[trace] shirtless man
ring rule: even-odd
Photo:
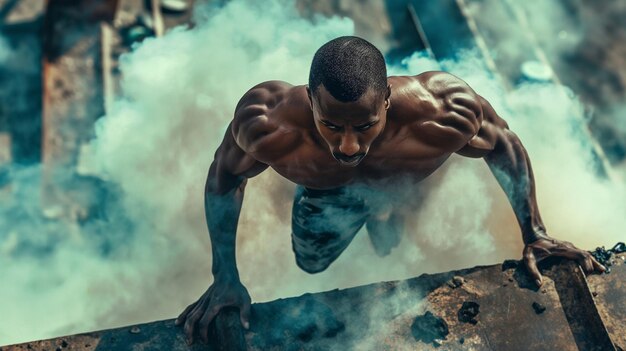
[[[524,244],[523,261],[538,286],[543,283],[536,262],[550,256],[560,256],[575,260],[588,272],[606,270],[590,254],[567,242],[548,237],[537,207],[533,174],[527,152],[518,138],[487,101],[476,93],[463,80],[444,72],[427,72],[414,76],[387,76],[383,55],[371,44],[360,38],[348,36],[335,39],[322,46],[313,58],[308,85],[295,86],[279,81],[264,82],[247,91],[237,105],[233,119],[210,167],[205,190],[205,210],[212,247],[213,283],[198,301],[188,306],[176,320],[177,325],[183,324],[189,343],[193,342],[195,331],[206,342],[209,324],[223,306],[239,307],[241,323],[248,329],[251,301],[249,294],[240,281],[235,260],[235,237],[246,181],[270,167],[297,185],[292,214],[292,243],[297,265],[308,273],[323,272],[341,253],[364,224],[377,252],[384,255],[396,244],[402,221],[401,206],[390,201],[371,201],[367,192],[353,189],[382,188],[378,185],[410,180],[414,185],[429,176],[454,153],[469,157],[484,159],[508,197],[519,223]]]

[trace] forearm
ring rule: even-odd
[[[547,234],[539,212],[536,198],[534,177],[529,157],[519,138],[512,131],[504,130],[494,150],[485,157],[486,162],[507,196],[512,206],[520,226],[524,243],[530,243]]]
[[[212,247],[212,270],[214,277],[229,278],[239,278],[236,262],[236,232],[243,199],[245,180],[225,193],[219,192],[209,176],[205,190],[205,215]]]

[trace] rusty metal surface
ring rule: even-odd
[[[184,350],[199,351],[210,351],[214,350],[210,345],[196,344],[190,347],[186,344],[182,330],[174,325],[174,319],[133,326],[58,338],[3,347],[0,347],[0,351],[20,351],[24,350],[39,351],[69,350],[74,351],[104,351],[119,350],[138,351],[147,350],[180,351]]]
[[[503,270],[501,265],[484,269],[465,276],[466,283],[455,289],[441,287],[428,299],[451,320],[451,332],[455,337],[455,341],[465,338],[464,346],[458,343],[456,349],[497,350],[545,350],[546,345],[558,350],[576,350],[576,346],[560,303],[554,282],[547,277],[541,289],[537,289],[520,267],[511,267]],[[460,322],[456,316],[457,311],[463,301],[474,301],[480,305],[480,313],[475,319],[479,322],[475,325]],[[533,308],[533,303],[538,303],[545,307],[545,311],[539,314]]]
[[[444,349],[449,350],[545,350],[546,345],[558,350],[577,350],[576,346],[561,307],[553,282],[548,278],[540,291],[536,289],[519,268],[513,267],[503,270],[501,265],[485,267],[474,271],[457,273],[457,279],[462,278],[463,283],[458,287],[449,281],[438,286],[426,296],[428,309],[445,320],[448,325],[450,334],[438,344],[411,344],[412,339],[404,338],[404,344],[400,342],[403,348],[415,347],[419,349],[428,350]],[[459,321],[458,312],[464,302],[476,302],[480,307],[480,311],[475,318],[476,324]],[[547,308],[543,313],[537,314],[532,306],[535,301]],[[407,321],[399,320],[396,330],[402,330],[402,323]],[[396,349],[391,344],[387,349]]]
[[[45,1],[39,0],[0,0],[0,19],[3,19],[3,24],[15,24],[35,21],[43,14],[45,7]]]
[[[576,345],[563,312],[553,283],[547,278],[543,290],[537,291],[529,288],[530,282],[525,281],[523,273],[513,268],[502,271],[502,265],[498,265],[433,275],[425,275],[407,281],[383,283],[339,291],[311,295],[269,303],[263,306],[263,316],[259,316],[259,308],[253,309],[255,326],[248,336],[249,344],[253,350],[284,349],[284,345],[300,350],[320,350],[338,347],[345,349],[406,350],[416,349],[423,350],[545,350],[546,345],[558,350],[577,350]],[[418,342],[411,332],[411,325],[415,318],[428,311],[446,321],[450,333],[444,338],[431,343]],[[481,304],[476,325],[460,322],[458,318],[459,309],[466,300]],[[541,302],[547,310],[539,316],[532,307],[532,302]],[[452,280],[455,276],[466,282],[455,288]],[[316,316],[307,320],[307,314]],[[280,331],[276,336],[276,326]]]
[[[92,138],[94,122],[103,114],[102,83],[100,61],[100,24],[92,18],[112,19],[117,0],[106,0],[73,2],[66,0],[49,0],[44,27],[43,64],[43,112],[42,159],[43,163],[42,200],[45,216],[52,218],[63,218],[75,221],[89,218],[91,207],[81,199],[85,193],[93,193],[93,186],[88,180],[80,178],[76,172],[77,161],[82,146]]]
[[[97,332],[98,333],[91,333],[58,338],[54,339],[38,341],[3,347],[0,347],[0,351],[13,351],[32,350],[36,351],[53,350],[65,350],[88,351],[92,351],[96,349],[101,333]]]
[[[603,322],[596,306],[585,276],[579,265],[572,261],[567,261],[551,269],[549,274],[555,280],[560,300],[579,349],[592,351],[615,350],[613,343]]]
[[[622,253],[614,256],[613,263],[611,267],[611,273],[599,276],[595,275],[588,276],[587,279],[591,292],[595,295],[595,304],[602,320],[611,338],[616,346],[626,351],[626,265],[624,261],[626,258],[626,254]]]
[[[187,347],[182,329],[174,326],[173,320],[169,320],[0,348],[1,351],[33,350],[171,350],[325,350],[331,349],[416,350],[612,350],[611,340],[603,339],[604,322],[618,346],[625,344],[623,322],[626,315],[624,281],[626,269],[620,258],[610,275],[589,276],[590,291],[582,274],[572,262],[557,262],[543,265],[544,283],[540,290],[535,287],[517,261],[432,275],[427,274],[404,281],[384,282],[347,289],[311,294],[252,305],[251,329],[240,334],[237,310],[219,317],[210,345],[198,344]],[[439,336],[427,338],[428,329],[413,329],[423,315],[438,323]],[[467,319],[459,311],[465,302],[477,304],[479,309],[474,317]],[[595,291],[598,309],[581,299]],[[603,319],[595,320],[594,313]]]

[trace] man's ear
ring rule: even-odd
[[[388,109],[390,106],[390,101],[391,89],[392,85],[390,83],[387,87],[387,90],[385,98],[385,109]]]
[[[306,87],[307,95],[308,95],[310,108],[313,109],[313,105],[312,94],[310,89],[307,83]]]

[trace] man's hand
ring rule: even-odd
[[[176,325],[182,325],[184,322],[184,331],[186,335],[188,344],[194,343],[194,334],[197,330],[201,340],[205,343],[208,343],[208,333],[209,325],[222,308],[229,306],[239,307],[240,313],[240,321],[245,329],[249,329],[249,322],[251,303],[251,299],[246,288],[241,283],[237,278],[227,279],[220,279],[216,278],[214,282],[200,298],[200,299],[186,308],[175,321]]]
[[[557,240],[547,236],[543,235],[538,239],[526,245],[523,252],[523,259],[528,270],[538,287],[542,285],[542,277],[537,267],[537,262],[551,256],[556,256],[563,257],[577,261],[580,266],[584,269],[586,273],[599,272],[601,273],[606,271],[606,268],[602,265],[588,252],[577,248],[571,242]]]

